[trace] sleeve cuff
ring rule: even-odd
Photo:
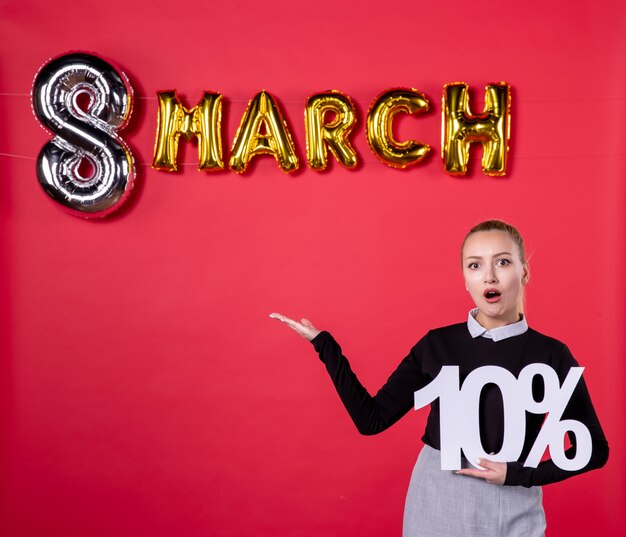
[[[310,341],[313,345],[315,349],[318,353],[323,349],[327,342],[331,341],[333,339],[330,333],[326,331],[322,331]]]
[[[504,484],[506,486],[521,486],[530,487],[531,485],[529,482],[531,473],[533,469],[528,467],[524,467],[522,463],[518,462],[507,462],[507,471]]]

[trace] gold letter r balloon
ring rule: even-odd
[[[315,94],[309,98],[305,108],[305,119],[307,158],[310,168],[317,170],[324,170],[327,166],[327,147],[341,164],[348,169],[354,168],[357,164],[357,155],[350,143],[348,138],[356,122],[356,117],[353,104],[350,98],[335,90],[327,92]],[[334,114],[334,118],[330,121],[326,121],[327,114]]]

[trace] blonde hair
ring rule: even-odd
[[[501,231],[507,233],[518,247],[519,256],[522,264],[527,264],[526,253],[523,239],[519,231],[513,226],[503,221],[494,219],[481,222],[470,229],[463,241],[461,248],[461,254],[468,239],[473,233],[488,231]]]

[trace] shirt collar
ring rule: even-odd
[[[479,311],[478,308],[473,308],[468,315],[467,326],[470,333],[473,338],[481,337],[480,336],[491,339],[496,342],[504,339],[522,334],[528,330],[528,325],[525,317],[522,313],[522,318],[517,322],[507,325],[490,329],[486,329],[477,321],[475,317]]]

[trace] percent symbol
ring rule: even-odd
[[[549,447],[551,457],[555,464],[562,469],[573,471],[583,468],[591,459],[592,445],[591,435],[587,427],[579,421],[571,419],[560,420],[584,371],[584,367],[572,367],[560,388],[557,373],[545,364],[532,364],[523,369],[518,380],[521,386],[530,388],[524,392],[529,395],[526,403],[528,411],[538,414],[549,413],[533,445],[525,462],[525,466],[536,467],[539,463],[544,452]],[[543,400],[539,402],[535,401],[532,395],[532,380],[535,375],[542,376],[545,387]],[[575,436],[576,454],[571,460],[565,455],[564,438],[568,431]]]

